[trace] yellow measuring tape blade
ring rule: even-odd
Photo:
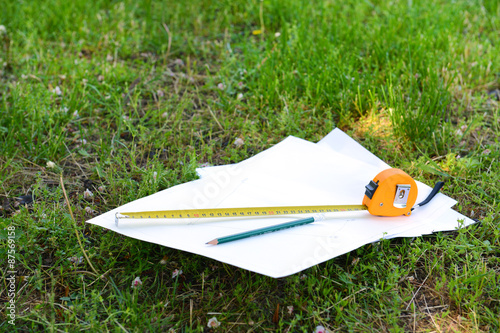
[[[176,218],[208,218],[231,217],[262,216],[320,213],[339,212],[360,211],[369,209],[364,205],[321,205],[317,206],[295,206],[273,207],[258,207],[236,208],[220,208],[198,209],[165,210],[161,211],[127,212],[121,212],[119,218],[151,219]]]

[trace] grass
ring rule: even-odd
[[[0,331],[118,331],[137,332],[266,331],[311,332],[320,324],[332,331],[500,331],[500,264],[499,192],[500,83],[500,7],[497,1],[267,1],[62,1],[58,0],[19,2],[0,0],[0,59],[0,110],[1,258],[8,258],[9,228],[15,228],[16,326],[9,325],[7,260],[2,270]],[[88,219],[124,203],[196,178],[195,167],[205,163],[219,165],[241,161],[292,135],[316,142],[337,125],[392,166],[403,168],[416,179],[429,183],[446,179],[445,193],[458,200],[455,210],[482,222],[468,228],[411,239],[393,239],[371,244],[287,278],[272,279],[199,256],[127,238],[84,223]],[[69,214],[60,182],[61,173],[74,217]],[[222,323],[218,329],[209,329],[206,322],[214,316]],[[129,287],[138,275],[144,284],[136,290]],[[244,140],[242,148],[232,144],[237,137]],[[173,271],[181,269],[183,273],[172,279]],[[94,192],[91,198],[84,194],[86,188]]]

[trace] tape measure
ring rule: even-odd
[[[400,169],[391,168],[381,172],[365,186],[365,193],[361,205],[333,205],[301,206],[259,207],[227,208],[189,209],[134,212],[125,212],[117,213],[115,220],[117,224],[119,219],[131,218],[136,219],[172,219],[195,218],[227,218],[257,216],[265,217],[280,215],[361,211],[366,210],[371,214],[378,216],[410,216],[417,198],[418,191],[416,183],[410,176]],[[444,184],[440,181],[440,186],[436,185],[433,191],[425,201],[420,204],[420,206],[428,202]]]

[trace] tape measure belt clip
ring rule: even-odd
[[[398,184],[396,188],[395,198],[393,203],[394,207],[401,208],[406,208],[407,204],[407,202],[411,189],[411,185],[409,184]]]

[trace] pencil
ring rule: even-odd
[[[257,229],[232,235],[227,236],[214,239],[206,243],[207,244],[216,245],[220,244],[234,241],[268,233],[290,228],[303,225],[308,224],[321,220],[323,218],[313,217],[312,217],[302,219],[271,226]]]

